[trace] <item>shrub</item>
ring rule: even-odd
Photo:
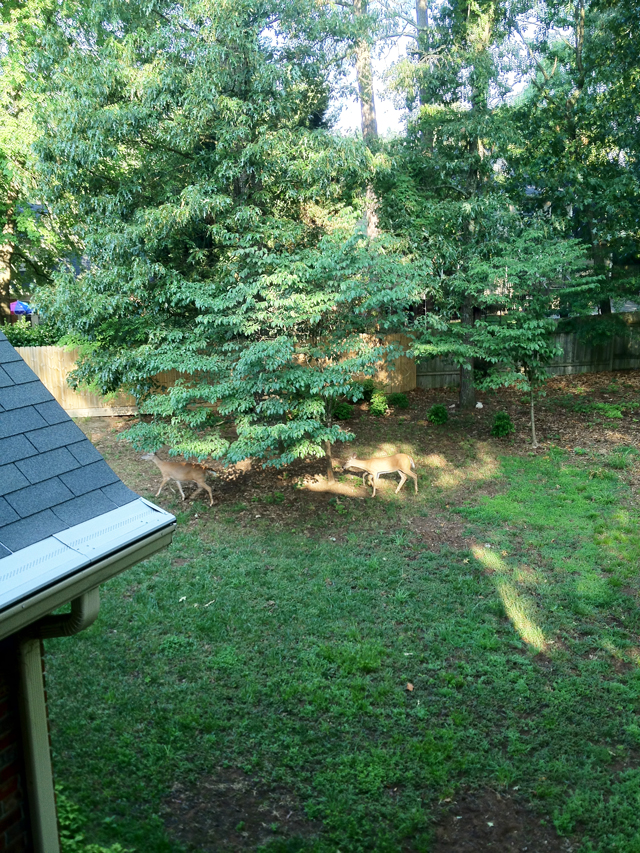
[[[341,402],[336,405],[333,415],[336,420],[348,420],[352,417],[353,411],[353,406],[345,402]]]
[[[13,324],[7,324],[0,327],[9,342],[15,347],[49,346],[55,344],[60,336],[50,326],[44,325],[31,326],[33,325],[23,317]]]
[[[388,405],[386,395],[377,389],[372,396],[369,410],[371,414],[378,417],[386,415],[388,409]]]
[[[363,395],[363,399],[367,402],[371,402],[374,393],[378,390],[376,384],[374,380],[370,378],[364,380],[360,383],[358,383],[362,389]]]
[[[427,418],[431,423],[438,424],[445,424],[448,420],[448,412],[444,405],[440,404],[434,404],[429,410],[427,414]]]
[[[505,437],[514,432],[515,428],[509,414],[505,411],[500,411],[495,414],[493,424],[491,430],[491,435],[498,437]]]
[[[405,409],[409,408],[409,399],[405,393],[393,393],[388,396],[388,403],[392,406],[399,409]]]

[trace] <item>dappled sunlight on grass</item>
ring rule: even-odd
[[[635,572],[637,563],[640,558],[640,533],[636,523],[631,520],[629,512],[623,508],[615,511],[608,520],[597,525],[594,532],[594,542],[600,547],[618,564],[626,564],[627,571]]]
[[[477,545],[471,549],[474,555],[484,568],[496,575],[496,587],[507,615],[522,640],[540,652],[548,648],[543,632],[534,619],[535,605],[530,599],[517,589],[513,581],[514,572],[496,552]]]
[[[437,469],[443,469],[448,468],[449,464],[443,456],[439,454],[431,454],[424,459],[424,463],[430,468]]]
[[[434,480],[433,484],[442,488],[449,489],[455,488],[465,483],[494,479],[500,474],[500,465],[498,459],[488,451],[480,448],[476,459],[461,466],[456,467],[445,461],[445,465],[434,464],[430,467],[440,468],[441,472]],[[431,458],[439,463],[442,458],[434,454]]]

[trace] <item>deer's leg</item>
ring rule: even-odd
[[[186,500],[185,499],[185,496],[182,488],[181,483],[179,480],[174,481],[177,483],[181,496],[182,501]]]
[[[400,475],[400,482],[396,490],[395,494],[397,494],[400,490],[406,481],[407,477],[405,473],[401,471],[397,471]]]
[[[410,472],[410,476],[414,479],[415,491],[415,493],[418,493],[418,481],[417,474],[412,472]]]
[[[363,486],[366,486],[366,478],[368,475],[368,473],[366,471],[363,475]]]
[[[203,490],[204,487],[201,484],[194,492],[192,495],[192,499],[195,499],[195,497],[199,492]]]
[[[379,474],[375,474],[377,475],[372,475],[372,479],[373,491],[372,497],[375,497],[376,493],[376,485]]]
[[[205,483],[203,487],[206,489],[209,495],[210,499],[210,507],[213,506],[213,500],[212,491],[209,485]]]
[[[169,477],[165,477],[162,481],[157,493],[156,492],[156,497],[158,497],[159,496],[161,492],[163,487],[170,479]]]

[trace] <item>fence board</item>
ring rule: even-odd
[[[67,376],[74,369],[77,358],[77,349],[69,349],[53,346],[45,347],[21,347],[16,350],[71,417],[131,415],[137,413],[136,401],[132,396],[122,393],[106,398],[82,389],[77,391],[71,389],[67,383]],[[395,370],[383,365],[375,376],[376,380],[382,384],[387,392],[402,392],[412,390],[416,387],[416,362],[412,359],[402,356],[395,361]],[[173,370],[156,375],[155,380],[164,388],[171,387],[182,374]],[[406,335],[396,334],[387,336],[386,341],[397,341],[407,350],[410,346],[410,340]]]
[[[77,358],[77,350],[51,346],[44,347],[21,347],[15,349],[71,417],[100,416],[110,416],[132,414],[137,411],[134,398],[125,394],[120,394],[107,398],[83,390],[75,391],[67,385],[67,376],[74,368]]]
[[[404,355],[397,358],[393,364],[393,370],[386,363],[378,371],[375,378],[384,388],[387,393],[394,393],[410,391],[416,389],[416,361]],[[396,342],[404,348],[405,352],[411,348],[411,341],[405,334],[390,334],[385,337],[385,343]]]
[[[75,365],[77,351],[56,347],[30,347],[16,349],[66,411],[73,417],[133,414],[137,412],[134,398],[123,393],[108,399],[86,391],[72,391],[65,378]],[[564,375],[627,369],[640,369],[640,313],[621,315],[628,326],[623,332],[604,343],[592,344],[580,339],[575,333],[554,336],[564,352],[549,364],[548,370],[551,375]],[[375,377],[388,393],[410,391],[416,388],[435,388],[459,385],[459,367],[443,358],[418,361],[402,356],[395,362],[395,371],[383,364]],[[164,388],[173,385],[180,374],[175,370],[155,377]],[[408,351],[411,347],[411,340],[406,335],[394,334],[386,337],[386,341],[396,341]],[[588,321],[597,323],[598,318],[594,317]]]
[[[625,322],[627,329],[604,343],[594,344],[583,340],[575,333],[554,335],[556,340],[563,350],[562,354],[550,362],[547,369],[551,375],[567,375],[628,369],[640,369],[640,313],[618,314]],[[459,385],[459,369],[454,365],[440,358],[417,362],[417,386],[425,389]],[[586,322],[596,324],[600,318],[595,316],[591,318],[586,318]]]

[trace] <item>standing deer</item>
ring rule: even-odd
[[[172,479],[177,483],[183,502],[185,498],[181,483],[190,481],[195,482],[198,486],[192,497],[202,490],[206,490],[210,498],[210,506],[213,506],[213,498],[211,489],[205,479],[207,468],[197,464],[169,460],[165,461],[160,459],[153,453],[148,453],[140,457],[146,461],[153,461],[161,472],[163,479],[156,495],[157,498],[165,484]]]
[[[413,478],[416,494],[418,490],[416,467],[413,459],[406,454],[400,453],[391,456],[374,458],[361,460],[356,458],[355,454],[351,456],[343,466],[343,470],[351,468],[363,471],[363,485],[366,485],[366,477],[371,475],[373,488],[372,498],[376,496],[376,482],[381,475],[396,472],[400,474],[400,482],[395,493],[397,494],[409,477]]]

